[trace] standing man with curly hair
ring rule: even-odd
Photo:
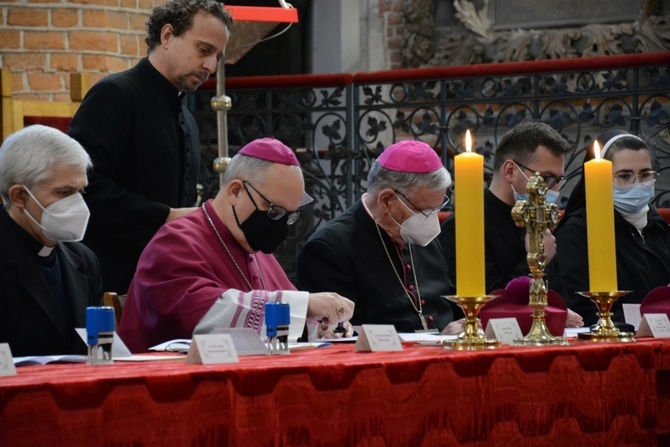
[[[211,0],[171,0],[153,9],[147,22],[148,56],[129,70],[108,76],[93,87],[84,99],[70,126],[69,134],[82,144],[92,159],[94,168],[90,172],[86,200],[92,214],[84,242],[97,254],[100,261],[105,289],[126,293],[142,250],[162,225],[194,210],[199,162],[199,135],[195,120],[182,101],[183,94],[195,90],[216,72],[218,60],[223,56],[230,34],[232,19],[221,3]]]

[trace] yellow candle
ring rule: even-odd
[[[584,168],[586,195],[586,207],[590,292],[608,292],[617,290],[616,252],[614,232],[613,181],[612,165],[611,161],[600,158],[600,150],[597,141],[594,144],[595,159],[585,163]]]
[[[471,139],[469,129],[466,134],[466,152],[454,157],[455,202],[456,208],[455,217],[456,277],[457,295],[466,297],[485,296],[485,262],[484,239],[484,221],[483,156],[471,151]]]

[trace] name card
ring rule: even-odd
[[[489,319],[485,332],[485,336],[488,338],[494,338],[499,340],[504,344],[512,344],[514,340],[522,338],[523,336],[516,318],[498,318],[498,319]]]
[[[668,318],[667,314],[646,314],[642,316],[639,329],[636,334],[637,337],[644,337],[665,338],[670,337],[670,321]]]
[[[127,347],[115,330],[113,334],[112,355],[112,359],[123,358],[127,358],[132,356],[131,351]],[[87,335],[86,328],[75,328],[75,330],[78,335],[85,344],[87,343]]]
[[[17,375],[16,369],[13,361],[13,357],[8,343],[0,343],[0,377],[7,376],[12,376]]]
[[[232,340],[238,356],[251,355],[263,355],[267,354],[267,347],[253,328],[239,328],[217,327],[212,330],[212,334],[229,334]]]
[[[628,324],[632,325],[635,329],[639,328],[641,321],[641,314],[640,309],[641,305],[639,304],[624,303],[622,304],[625,322]]]
[[[403,350],[400,338],[397,333],[394,325],[362,325],[355,346],[355,351],[401,351]]]
[[[202,334],[198,335],[194,335],[190,347],[186,360],[187,364],[205,364],[203,365],[214,364],[238,363],[239,359],[232,339],[230,334]]]

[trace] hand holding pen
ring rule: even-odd
[[[331,329],[325,324],[321,323],[318,327],[318,338],[347,338],[353,336],[354,332],[353,326],[347,321],[343,323],[339,323],[336,327]]]

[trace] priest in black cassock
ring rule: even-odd
[[[297,284],[299,289],[308,291],[331,290],[349,298],[357,304],[350,322],[354,325],[367,324],[393,324],[398,332],[432,331],[454,334],[462,332],[462,321],[453,322],[455,309],[442,296],[454,293],[442,248],[435,238],[441,232],[437,213],[447,204],[446,190],[451,185],[451,177],[433,148],[423,142],[407,140],[388,146],[372,165],[368,177],[368,190],[353,206],[312,235],[299,255],[297,269]]]
[[[87,349],[74,328],[85,327],[86,307],[101,305],[103,293],[99,263],[92,251],[79,242],[83,237],[90,214],[81,194],[88,183],[86,172],[91,165],[91,159],[80,144],[60,131],[47,126],[32,125],[10,135],[0,148],[0,343],[8,343],[13,356],[85,354]]]
[[[147,21],[147,56],[128,70],[110,75],[95,84],[87,94],[70,124],[69,134],[84,147],[92,159],[93,167],[89,172],[90,184],[85,198],[92,216],[83,242],[95,252],[100,261],[105,289],[125,294],[133,277],[141,253],[162,225],[193,212],[197,198],[200,152],[200,142],[197,124],[184,100],[184,94],[195,90],[213,74],[229,40],[232,19],[221,3],[214,0],[170,0],[153,7]]]

